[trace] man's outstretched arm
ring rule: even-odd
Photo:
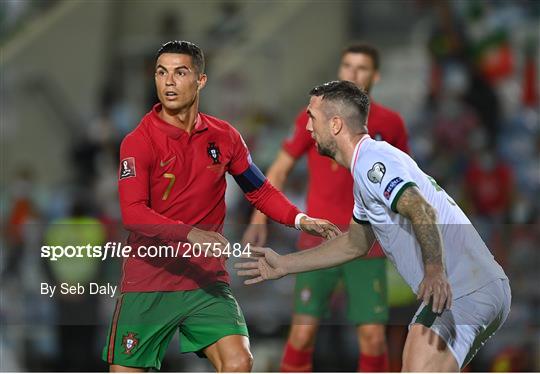
[[[289,274],[309,271],[336,266],[367,254],[375,240],[370,224],[361,224],[351,221],[349,232],[327,241],[313,249],[305,250],[284,256],[278,254],[269,248],[263,248],[251,247],[254,257],[250,257],[250,261],[235,264],[239,276],[251,277],[244,283],[252,284],[271,279],[277,279]]]
[[[284,256],[286,264],[287,273],[297,273],[332,267],[342,264],[367,254],[373,245],[375,238],[370,223],[360,224],[351,219],[350,229],[347,233],[343,234],[316,247],[308,250],[301,251]]]

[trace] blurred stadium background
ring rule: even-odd
[[[39,243],[61,241],[74,226],[62,229],[61,223],[78,223],[86,227],[76,234],[94,243],[122,239],[126,233],[116,227],[120,219],[116,191],[118,144],[155,102],[152,71],[156,49],[168,39],[192,40],[206,52],[209,83],[202,94],[201,110],[232,122],[244,136],[256,163],[264,170],[270,164],[283,139],[290,133],[295,115],[307,101],[310,87],[335,78],[341,49],[352,41],[366,41],[380,48],[382,80],[373,90],[375,100],[402,113],[407,126],[414,159],[444,187],[470,216],[511,279],[513,303],[509,320],[467,368],[472,371],[540,371],[540,229],[540,157],[539,80],[540,1],[522,0],[464,1],[391,0],[375,1],[209,1],[1,0],[0,18],[1,72],[1,204],[2,226],[0,266],[0,371],[96,371],[108,369],[99,358],[114,302],[106,297],[52,300],[39,294],[39,282],[65,277],[76,280],[101,279],[118,280],[119,262],[87,262],[71,271],[39,259]],[[291,315],[293,277],[248,289],[233,275],[233,286],[251,329],[255,371],[276,371]],[[344,317],[344,297],[338,290],[333,301],[334,314],[324,324],[317,341],[315,369],[319,371],[355,371],[357,349],[353,330]],[[403,332],[417,305],[396,274],[389,268],[391,319],[389,336],[393,369],[398,371]],[[229,183],[227,235],[237,241],[251,210],[234,183]],[[172,342],[162,371],[204,371],[212,369],[203,359],[177,354],[177,341]],[[271,246],[282,251],[293,250],[297,233],[272,225]],[[285,192],[296,203],[302,207],[306,168],[297,168]],[[87,315],[87,323],[69,323],[70,315]]]

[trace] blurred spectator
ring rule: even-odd
[[[490,370],[492,372],[522,372],[526,371],[530,366],[530,358],[528,354],[524,349],[517,347],[509,347],[504,350],[495,357],[492,363]]]
[[[483,53],[488,49],[480,41],[477,46],[472,45],[466,30],[470,29],[463,26],[464,20],[457,17],[452,7],[452,3],[447,1],[441,1],[434,4],[438,20],[435,24],[428,46],[432,60],[430,90],[428,96],[428,105],[436,104],[445,93],[452,92],[461,101],[474,110],[481,126],[485,128],[489,138],[490,146],[495,144],[500,118],[500,107],[496,93],[486,78],[490,77],[485,70],[495,74],[504,69],[504,76],[511,72],[511,68],[494,66],[486,67],[482,65],[484,57]],[[486,64],[491,63],[490,59],[486,57]],[[504,55],[509,54],[507,48]]]
[[[497,157],[494,151],[490,149],[485,149],[472,159],[465,173],[466,191],[466,195],[470,202],[469,206],[472,213],[483,218],[488,219],[492,222],[502,222],[504,218],[508,218],[514,194],[513,175],[511,168],[504,161]]]
[[[57,370],[64,371],[97,371],[102,369],[102,363],[95,358],[100,356],[97,347],[97,319],[100,297],[89,295],[88,283],[99,281],[102,262],[100,258],[95,258],[84,255],[84,257],[64,257],[47,263],[50,276],[50,284],[58,286],[54,297],[57,314],[57,322],[59,345],[59,357]],[[101,222],[89,215],[89,210],[84,200],[78,199],[74,202],[70,216],[53,221],[45,233],[44,245],[73,246],[90,244],[92,246],[103,245],[106,239],[106,231]],[[81,283],[85,288],[85,292],[81,294],[60,294],[60,285],[64,282],[74,287]]]
[[[22,274],[19,267],[24,254],[23,252],[25,245],[25,234],[24,236],[25,225],[38,218],[39,215],[32,194],[35,179],[33,171],[28,168],[21,168],[16,174],[15,178],[11,187],[11,199],[12,203],[7,215],[7,224],[4,228],[5,232],[6,245],[4,255],[5,256],[0,279],[6,280],[3,278]]]
[[[538,51],[538,35],[536,38],[532,37],[526,41],[525,50],[525,58],[523,72],[523,79],[522,84],[523,88],[522,93],[522,102],[525,107],[536,108],[540,105],[540,101],[538,84],[539,84],[537,71],[538,67],[538,61],[535,59]]]

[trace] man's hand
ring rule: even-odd
[[[324,219],[312,218],[305,216],[300,220],[300,226],[301,230],[307,233],[317,236],[323,237],[327,239],[331,239],[341,234],[340,229],[335,225],[329,221]]]
[[[424,278],[420,284],[418,290],[417,298],[422,299],[426,305],[428,305],[432,296],[433,302],[432,307],[432,311],[439,314],[443,312],[445,308],[450,309],[452,301],[452,294],[450,284],[449,284],[442,266],[429,265],[425,267],[425,273]]]
[[[217,243],[221,244],[221,248],[224,249],[230,243],[224,236],[217,232],[203,230],[193,227],[187,236],[188,241],[193,244],[198,243],[204,248],[204,245],[208,243]]]
[[[268,234],[267,221],[267,217],[262,213],[257,210],[254,210],[249,225],[244,233],[242,240],[243,245],[249,244],[260,247],[264,246],[266,243]]]
[[[252,253],[249,257],[244,257],[250,260],[248,261],[235,263],[234,268],[238,270],[236,275],[250,278],[244,281],[244,284],[249,285],[259,283],[265,280],[278,279],[288,274],[284,265],[284,257],[274,252],[271,248],[251,247],[250,249]]]
[[[251,223],[247,228],[243,235],[242,242],[245,245],[249,243],[254,246],[259,246],[257,247],[263,246],[266,244],[268,232],[267,223]]]

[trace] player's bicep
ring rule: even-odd
[[[348,233],[350,242],[352,247],[356,248],[360,256],[368,253],[375,241],[375,236],[370,223],[367,221],[360,221],[353,217],[350,224]]]
[[[434,215],[434,210],[431,206],[425,199],[418,188],[415,186],[410,186],[405,188],[404,188],[403,192],[397,197],[396,208],[397,212],[401,215],[411,220],[413,220],[417,217],[426,215],[426,213],[430,215]]]
[[[250,167],[252,163],[252,159],[248,148],[245,142],[239,132],[235,129],[231,127],[231,133],[233,145],[232,152],[232,156],[230,161],[228,165],[228,172],[233,176],[241,174],[245,171]]]
[[[250,162],[245,170],[237,174],[232,174],[236,182],[245,194],[252,192],[262,187],[266,179],[265,175],[261,171],[254,163]]]
[[[412,178],[406,165],[400,160],[394,157],[389,157],[385,154],[385,158],[381,157],[381,160],[374,162],[371,166],[367,166],[361,177],[361,181],[362,189],[367,195],[370,200],[383,204],[397,214],[397,209],[396,205],[402,193],[410,186],[417,186]]]

